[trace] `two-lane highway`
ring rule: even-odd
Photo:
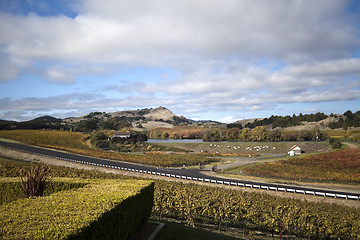
[[[42,148],[16,143],[0,141],[0,146],[42,156],[73,162],[90,165],[134,172],[145,174],[148,174],[193,181],[198,182],[203,182],[241,187],[272,191],[277,191],[301,194],[305,194],[319,196],[355,200],[360,200],[360,194],[345,192],[320,189],[310,188],[290,185],[263,183],[259,182],[238,180],[205,175],[198,169],[182,169],[160,168],[117,161],[84,156]]]

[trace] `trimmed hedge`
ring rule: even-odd
[[[136,177],[103,172],[91,170],[77,169],[69,167],[59,166],[51,166],[49,172],[49,176],[53,177],[68,178],[96,179],[100,178],[107,179],[137,179]],[[20,176],[25,176],[25,173],[31,169],[31,166],[35,166],[40,163],[32,163],[14,159],[10,159],[6,158],[0,156],[0,177],[16,177],[20,178]]]
[[[76,181],[87,185],[81,188],[54,193],[49,196],[21,199],[0,206],[0,239],[126,239],[139,225],[147,220],[151,213],[153,202],[154,183],[150,181],[140,180],[90,180],[80,181],[78,178]]]
[[[21,186],[20,177],[16,178],[14,177],[12,178],[0,178],[0,205],[14,201],[20,199],[26,198]],[[81,180],[66,178],[53,178],[48,188],[44,191],[44,196],[48,196],[56,192],[64,191],[78,188],[83,187],[89,183],[89,181]]]

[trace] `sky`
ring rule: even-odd
[[[95,111],[110,112],[147,108],[166,107],[176,114],[195,120],[214,120],[228,123],[243,119],[321,112],[328,114],[360,110],[360,0],[275,0],[184,0],[180,1],[158,0],[0,0],[0,119],[23,121],[46,115],[62,118],[81,116]]]

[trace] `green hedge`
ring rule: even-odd
[[[0,239],[127,239],[130,234],[143,222],[150,216],[153,203],[153,197],[154,185],[151,181],[139,180],[87,180],[82,183],[88,184],[81,188],[65,191],[55,193],[48,196],[25,199],[20,199],[0,206]],[[82,182],[78,178],[77,183]]]
[[[22,189],[20,181],[20,177],[16,178],[0,178],[0,205],[11,202],[16,200],[25,198],[25,195]],[[69,190],[79,188],[84,186],[89,183],[84,180],[80,180],[63,178],[53,178],[48,188],[44,191],[44,196],[48,196],[56,192]]]
[[[92,170],[76,169],[70,167],[56,166],[51,166],[49,172],[49,176],[53,177],[68,178],[74,178],[93,179],[97,178],[110,179],[134,179],[137,177],[132,176],[128,176],[97,171]],[[11,159],[5,158],[0,156],[0,177],[18,177],[23,176],[24,178],[26,172],[30,170],[32,166],[38,165],[38,163],[33,163]]]

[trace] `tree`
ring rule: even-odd
[[[102,132],[98,131],[100,132],[96,132],[90,137],[90,141],[92,145],[98,148],[107,148],[109,147],[109,143],[108,138],[104,132]]]
[[[254,141],[264,141],[266,138],[266,127],[264,126],[258,126],[254,128],[251,133],[251,140]]]
[[[347,129],[347,137],[350,138],[351,138],[351,129],[349,126]]]
[[[326,134],[322,133],[317,126],[313,128],[311,132],[313,142],[314,141],[321,141],[325,139],[326,139]]]
[[[329,142],[331,145],[333,149],[340,149],[342,146],[341,140],[339,139],[331,138],[330,137]]]
[[[354,116],[351,110],[347,110],[344,114],[344,116],[345,116],[347,121],[350,121],[354,119]]]
[[[161,137],[161,139],[167,139],[169,136],[170,135],[166,132],[162,132]]]
[[[77,123],[76,123],[75,127],[78,131],[87,132],[91,132],[98,129],[98,126],[99,120],[95,119],[90,119],[86,120],[82,120]]]
[[[270,137],[270,141],[280,141],[281,139],[281,134],[280,130],[276,129],[272,131],[271,131],[270,135],[269,139]]]
[[[215,131],[210,131],[205,134],[204,134],[202,139],[205,141],[221,141],[221,138],[220,131],[214,130]]]
[[[250,129],[248,128],[244,128],[241,133],[242,140],[244,141],[249,140],[250,134]]]

